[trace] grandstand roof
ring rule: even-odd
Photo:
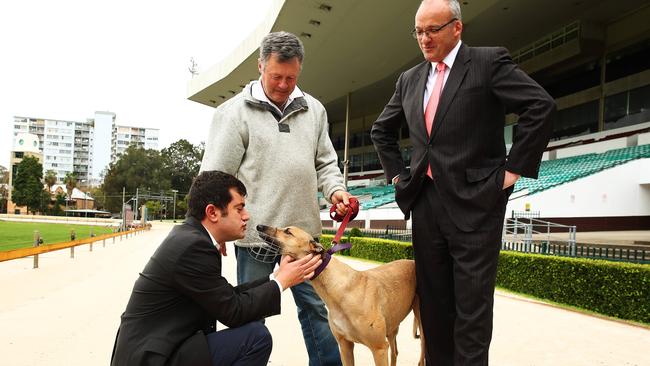
[[[422,60],[419,48],[408,32],[413,28],[414,14],[421,0],[359,0],[355,1],[327,0],[316,2],[297,0],[274,0],[268,12],[268,16],[252,34],[227,58],[193,78],[188,85],[188,99],[207,105],[217,106],[241,90],[241,86],[258,77],[256,64],[258,45],[264,35],[271,31],[286,30],[301,36],[306,48],[306,56],[300,82],[301,88],[320,99],[328,108],[328,113],[338,115],[344,111],[346,93],[353,92],[353,109],[356,116],[379,111],[394,89],[394,83],[399,72]],[[472,45],[500,45],[516,50],[577,19],[596,24],[604,24],[646,4],[645,0],[615,0],[567,1],[529,0],[523,1],[497,0],[461,1],[465,26],[463,41]]]

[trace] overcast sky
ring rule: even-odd
[[[96,110],[116,112],[118,124],[160,128],[161,148],[183,137],[196,145],[204,140],[212,114],[212,108],[187,100],[186,87],[191,75],[188,70],[191,56],[197,61],[199,71],[208,69],[230,53],[265,18],[269,5],[269,0],[213,0],[159,1],[139,0],[83,1],[20,0],[3,2],[0,6],[0,146],[0,165],[8,166],[12,140],[13,115],[77,121],[93,117]]]

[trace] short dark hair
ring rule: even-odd
[[[205,215],[205,209],[208,204],[212,204],[218,208],[224,213],[228,212],[226,209],[232,198],[230,190],[234,189],[242,196],[246,195],[246,188],[242,182],[232,175],[219,171],[203,171],[194,179],[188,195],[188,206],[187,217],[192,217],[200,221],[204,219]]]

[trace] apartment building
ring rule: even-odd
[[[117,125],[115,112],[97,111],[92,118],[82,121],[61,120],[19,116],[14,116],[13,127],[14,141],[21,134],[27,133],[36,135],[38,142],[38,149],[43,156],[42,160],[44,172],[51,170],[55,171],[58,182],[62,182],[67,173],[76,172],[79,182],[83,185],[93,185],[100,184],[104,173],[110,163],[115,161],[126,149],[130,145],[134,144],[147,149],[159,149],[159,129]]]
[[[119,156],[122,155],[129,146],[134,145],[147,149],[159,150],[159,129],[145,128],[132,126],[116,125],[114,123],[113,127],[111,143],[111,162],[116,161]]]
[[[29,133],[37,136],[39,150],[43,156],[43,171],[53,170],[56,174],[57,180],[62,181],[67,173],[77,172],[79,180],[87,181],[91,176],[93,156],[92,151],[94,139],[94,121],[90,120],[85,122],[14,116],[14,123],[13,130],[15,139],[22,133]]]

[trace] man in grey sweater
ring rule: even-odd
[[[242,283],[269,275],[279,258],[274,258],[266,263],[255,259],[253,255],[263,243],[255,230],[258,224],[280,227],[294,225],[302,228],[315,237],[319,237],[322,231],[316,192],[321,190],[325,198],[335,204],[340,215],[346,212],[350,197],[337,164],[337,156],[329,137],[326,111],[319,101],[299,89],[296,85],[301,70],[304,53],[303,45],[295,35],[285,32],[276,32],[268,35],[262,40],[258,65],[261,78],[250,83],[240,93],[217,108],[211,126],[200,171],[220,170],[234,175],[244,183],[248,190],[247,208],[251,217],[246,237],[236,243],[238,282]],[[341,364],[338,346],[329,328],[325,306],[308,281],[291,288],[296,305],[311,366]]]

